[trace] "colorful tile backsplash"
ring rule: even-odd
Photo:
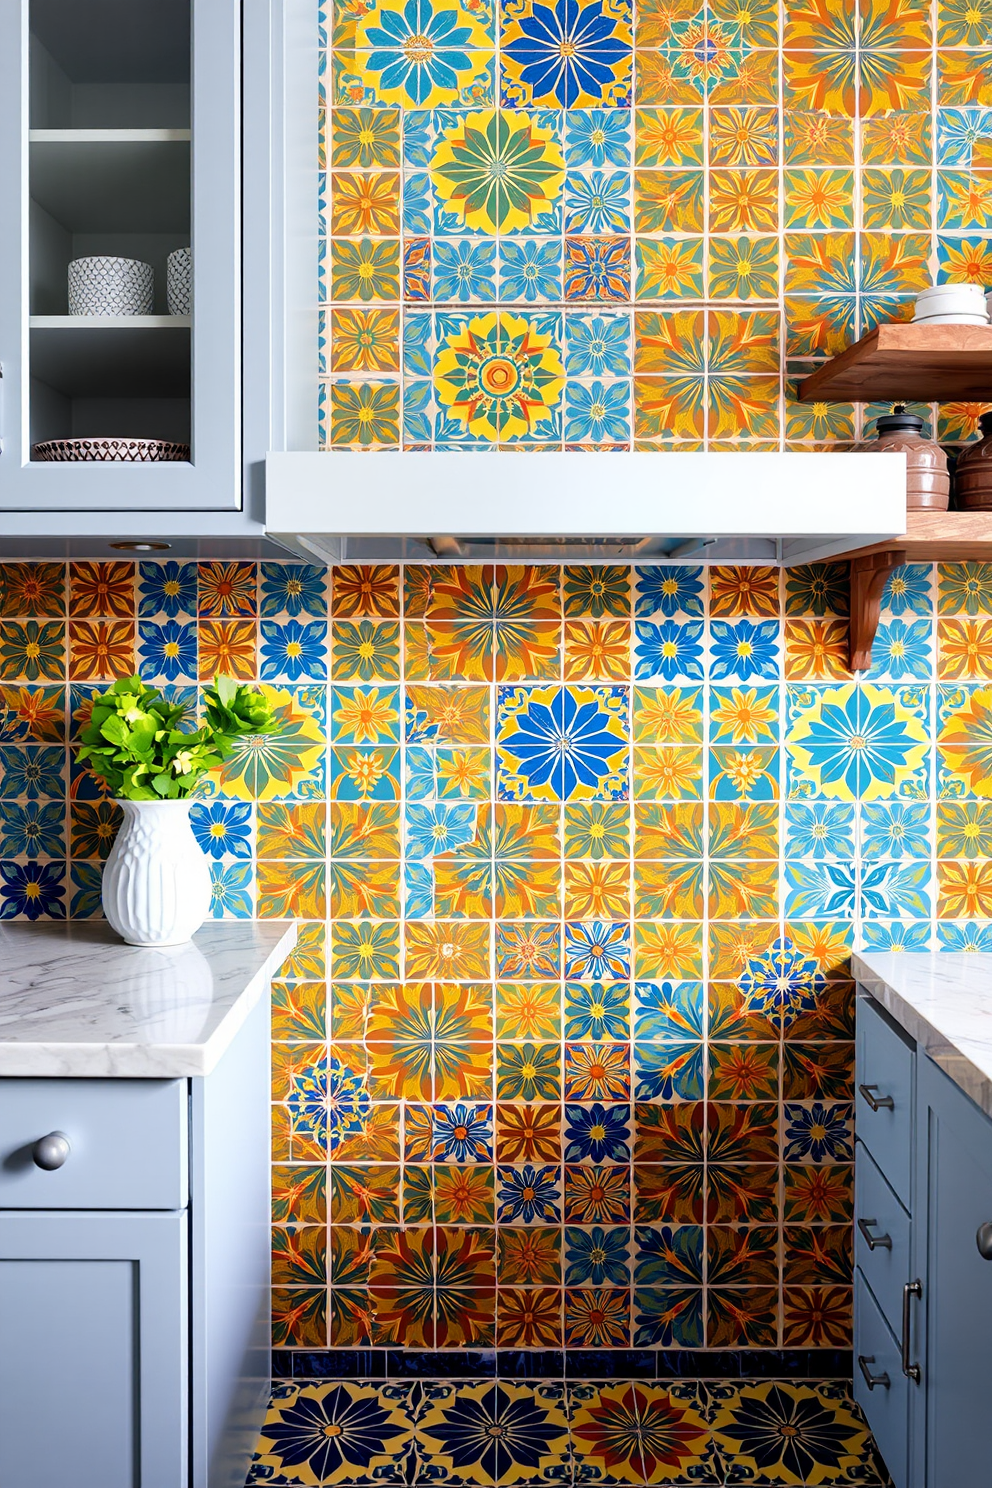
[[[296,917],[301,938],[274,989],[274,1341],[286,1349],[827,1349],[847,1346],[850,1330],[853,1000],[849,948],[992,950],[992,564],[909,565],[889,578],[872,672],[851,679],[846,670],[846,588],[842,568],[342,566],[169,562],[0,563],[0,918],[93,917],[119,813],[76,759],[74,740],[94,689],[135,669],[195,710],[200,686],[224,670],[273,690],[279,733],[245,741],[191,809],[195,831],[210,861],[217,917]]]
[[[797,380],[880,322],[911,317],[915,293],[938,279],[992,285],[992,73],[990,0],[748,0],[556,0],[333,0],[320,6],[320,430],[325,447],[434,449],[527,448],[842,448],[871,433],[882,405],[805,405],[794,400]],[[918,409],[949,446],[973,439],[981,404]]]

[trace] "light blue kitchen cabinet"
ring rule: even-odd
[[[876,1002],[862,995],[858,1001],[856,1077],[855,1391],[896,1488],[949,1488],[992,1481],[992,1122],[933,1062]]]
[[[0,11],[0,513],[5,535],[62,533],[263,536],[261,476],[265,454],[305,432],[287,403],[284,369],[293,358],[296,378],[308,380],[312,448],[316,445],[316,231],[317,15],[304,0],[5,0]],[[68,314],[67,267],[73,259],[98,256],[138,259],[156,272],[152,314],[112,316]],[[79,437],[161,439],[191,448],[188,461],[53,464],[39,458],[39,446]],[[169,314],[166,263],[172,249],[193,247],[192,313]],[[307,264],[310,311],[301,320],[286,289],[287,261],[296,253]],[[294,108],[308,119],[307,145],[283,104],[286,68],[292,66]],[[287,190],[283,165],[291,150],[299,187]],[[292,204],[306,194],[309,232]]]
[[[242,1488],[268,1398],[270,1371],[269,1001],[263,995],[209,1075],[186,1079],[0,1078],[0,1485],[11,1488]]]
[[[173,1488],[187,1481],[188,1215],[186,1213],[0,1212],[0,1481],[11,1488],[107,1488],[133,1484],[146,1488]]]
[[[992,1483],[992,1123],[931,1060],[921,1054],[918,1059],[918,1137],[916,1147],[920,1274],[923,1292],[917,1348],[926,1370],[921,1385],[925,1396],[924,1471],[921,1480],[929,1488]]]

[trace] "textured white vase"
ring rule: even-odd
[[[108,922],[127,943],[139,946],[166,946],[185,943],[206,919],[211,903],[211,882],[207,860],[195,839],[189,820],[189,802],[184,800],[142,801],[118,800],[125,817],[104,869],[102,892],[103,909]]]

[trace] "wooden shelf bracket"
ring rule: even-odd
[[[850,585],[850,668],[853,673],[870,669],[872,659],[872,647],[879,623],[882,596],[886,581],[891,572],[906,561],[905,550],[891,549],[851,558],[849,567]]]

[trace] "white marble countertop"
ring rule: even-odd
[[[992,953],[871,953],[855,953],[852,964],[856,980],[881,1004],[932,1059],[987,1115],[992,1116]]]
[[[0,925],[0,1076],[172,1078],[206,1075],[213,1069],[295,943],[296,925],[286,921],[208,923],[185,945],[155,950],[126,946],[104,921],[20,923]]]

